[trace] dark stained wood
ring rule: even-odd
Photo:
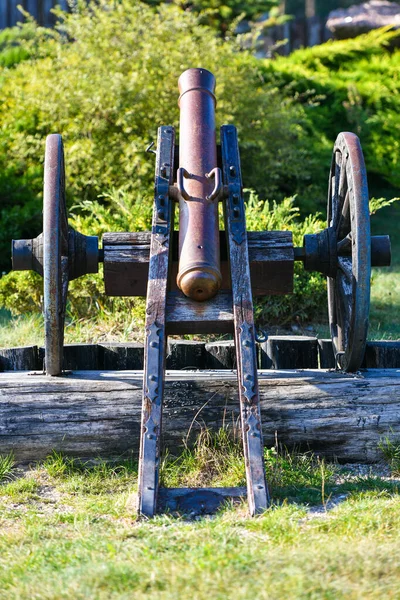
[[[44,459],[53,449],[86,460],[100,457],[114,459],[123,454],[136,457],[139,448],[143,372],[75,372],[70,376],[57,378],[13,372],[0,374],[0,454],[14,451],[17,461],[26,462]],[[400,369],[363,371],[360,376],[319,370],[301,371],[271,371],[258,374],[264,442],[267,447],[275,445],[275,431],[279,442],[286,447],[314,451],[327,458],[347,462],[374,462],[382,459],[377,444],[385,435],[400,438]],[[203,426],[215,431],[227,424],[236,423],[240,415],[236,374],[225,370],[218,372],[170,372],[166,375],[163,435],[164,442],[171,452],[176,452],[191,429],[188,443],[192,443]]]
[[[74,369],[81,370],[85,369],[92,370],[98,369],[112,370],[143,369],[144,346],[140,343],[114,343],[108,342],[99,344],[97,352],[94,345],[87,345],[88,353],[84,344],[78,346],[79,351],[74,354]],[[193,357],[197,357],[195,360],[196,368],[205,369],[231,369],[236,367],[236,360],[234,344],[233,340],[206,342],[196,342],[173,339],[174,350],[173,369],[180,369],[190,368],[193,364]],[[15,370],[19,371],[38,370],[43,369],[44,348],[30,347],[0,349],[0,370]],[[367,343],[368,356],[365,360],[363,367],[372,368],[400,368],[400,341],[372,341]],[[271,336],[275,345],[277,339],[282,340],[283,346],[293,346],[297,348],[293,362],[287,365],[287,368],[311,368],[315,367],[315,355],[313,350],[314,338],[310,338],[311,342],[311,351],[307,351],[303,357],[299,351],[306,342],[307,338],[303,342],[301,336]],[[335,368],[331,339],[318,339],[319,365],[322,369]],[[272,361],[266,349],[266,343],[259,344],[259,368],[268,369],[272,368]],[[311,357],[310,363],[306,364],[305,357]],[[72,344],[69,348],[77,348]],[[203,362],[199,359],[203,356]]]
[[[191,369],[204,369],[206,361],[205,352],[205,344],[200,342],[184,340],[174,340],[170,339],[168,342],[168,353],[166,359],[166,368],[169,369],[178,370],[182,368]]]
[[[169,187],[173,182],[173,169],[175,133],[173,128],[162,126],[158,130],[156,170],[155,171],[155,190],[149,266],[149,278],[147,290],[144,357],[141,439],[139,458],[138,497],[138,512],[151,518],[156,513],[159,479],[160,451],[160,440],[162,425],[162,411],[165,375],[165,362],[167,341],[166,320],[167,291],[169,278],[173,223],[173,203],[169,196]]]
[[[99,346],[96,344],[65,344],[63,352],[63,370],[97,370],[103,366],[99,361]]]
[[[182,292],[168,292],[167,305],[167,326],[168,334],[196,334],[219,333],[231,333],[233,328],[232,294],[228,291],[220,291],[214,298],[204,302],[198,302],[184,296]]]
[[[144,359],[144,348],[143,344],[137,343],[103,343],[99,345],[99,361],[101,364],[101,368],[107,370],[139,370],[143,369]]]
[[[316,338],[301,336],[295,336],[291,337],[283,336],[269,336],[266,342],[261,343],[261,368],[270,369],[284,369],[291,368],[295,369],[306,368],[318,368],[318,342]]]
[[[232,339],[227,341],[222,341],[210,342],[205,345],[205,369],[232,369],[236,368],[236,352],[234,342]]]
[[[242,435],[247,485],[247,497],[250,515],[254,515],[266,509],[269,503],[269,495],[265,475],[259,393],[257,373],[257,357],[248,247],[243,194],[237,132],[235,126],[222,126],[221,131],[221,141],[223,172],[223,179],[228,191],[228,197],[224,205],[232,288],[232,297],[234,321],[234,332]]]
[[[106,294],[112,296],[146,296],[148,273],[148,264],[150,248],[150,232],[135,232],[133,233],[108,233],[103,236],[104,262],[104,278]],[[248,232],[248,237],[250,268],[253,296],[275,295],[291,293],[293,289],[293,275],[294,255],[291,231],[267,231],[265,232]],[[225,231],[221,231],[220,236],[222,284],[222,289],[231,289],[229,266],[227,262],[226,237]],[[177,264],[177,235],[174,235],[173,250],[173,262],[171,276],[171,290],[177,290],[176,282]]]
[[[319,367],[323,369],[335,368],[335,358],[333,348],[332,339],[318,339],[319,363]]]
[[[364,368],[400,368],[400,341],[371,341],[367,342],[363,365]]]
[[[0,349],[0,371],[13,370],[13,371],[26,370],[34,370],[40,368],[39,361],[39,354],[37,346],[29,346],[27,347],[17,347],[6,349]]]

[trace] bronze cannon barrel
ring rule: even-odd
[[[185,71],[179,78],[180,133],[179,166],[177,177],[180,195],[179,266],[177,278],[177,285],[186,296],[198,301],[207,300],[215,296],[221,285],[218,209],[218,190],[220,183],[220,172],[217,168],[217,155],[215,125],[215,78],[208,70],[196,68]]]

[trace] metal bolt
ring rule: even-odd
[[[235,193],[232,197],[234,205],[235,204],[237,204],[239,200],[239,195]]]
[[[257,433],[255,432],[253,432],[249,435],[254,438],[257,437]]]
[[[242,344],[245,347],[249,347],[251,344],[249,340],[244,340]]]
[[[149,380],[154,382],[157,381],[157,377],[154,375],[150,375],[149,378]]]
[[[236,171],[235,166],[231,165],[229,168],[230,175],[233,177],[236,175]]]
[[[151,440],[154,439],[155,436],[153,434],[149,434],[148,433],[147,438]]]
[[[150,343],[150,347],[155,348],[159,347],[158,346],[157,342],[153,341],[151,342]]]
[[[262,485],[257,485],[256,488],[260,490],[265,488],[264,487],[263,485]]]

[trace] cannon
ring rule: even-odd
[[[307,271],[318,271],[327,277],[329,321],[337,368],[346,371],[356,371],[361,367],[367,338],[371,266],[390,265],[390,241],[388,236],[370,236],[367,177],[359,138],[351,132],[340,133],[334,145],[328,188],[327,227],[318,234],[305,235],[303,247],[294,247],[290,231],[247,232],[237,131],[233,125],[222,125],[218,146],[215,128],[215,78],[208,70],[199,68],[186,70],[179,78],[180,132],[179,149],[175,142],[175,132],[172,126],[159,126],[157,142],[153,215],[151,232],[104,234],[100,251],[97,237],[85,236],[69,228],[65,200],[65,175],[62,136],[52,134],[47,138],[44,173],[44,232],[35,239],[12,241],[13,269],[33,269],[44,277],[45,369],[48,375],[57,376],[63,373],[63,335],[68,282],[77,277],[97,271],[99,262],[104,262],[105,293],[112,296],[146,296],[145,348],[138,502],[139,513],[151,517],[163,506],[168,506],[168,497],[184,508],[215,506],[216,497],[236,496],[234,490],[202,489],[182,491],[159,489],[160,444],[167,336],[174,334],[234,333],[238,385],[249,512],[253,515],[268,508],[269,496],[264,470],[256,355],[256,333],[253,314],[253,296],[291,293],[293,286],[294,261],[301,261]],[[174,206],[179,204],[179,232],[174,232]],[[225,228],[219,231],[219,204],[223,207]]]

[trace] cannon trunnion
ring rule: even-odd
[[[286,231],[247,232],[237,133],[233,125],[224,125],[220,132],[221,145],[217,148],[215,129],[215,78],[206,69],[188,69],[179,79],[181,119],[179,153],[175,144],[175,132],[172,126],[159,127],[157,141],[154,206],[151,232],[104,234],[101,251],[96,237],[83,236],[68,226],[65,199],[64,155],[61,135],[50,135],[46,142],[44,195],[44,232],[34,239],[12,241],[13,268],[17,270],[32,269],[44,276],[45,362],[46,374],[54,376],[62,374],[63,336],[68,280],[97,271],[99,262],[104,262],[105,294],[117,296],[146,296],[145,348],[141,439],[139,469],[138,509],[141,514],[152,517],[158,509],[160,443],[167,335],[179,333],[211,333],[232,332],[235,340],[237,372],[249,512],[254,515],[268,507],[269,499],[264,467],[253,310],[253,296],[291,293],[293,286],[294,261],[302,261],[306,270],[322,272],[327,277],[329,319],[337,367],[345,371],[355,371],[361,367],[367,338],[371,266],[390,265],[390,242],[388,236],[370,236],[367,179],[360,142],[353,133],[340,133],[335,143],[329,179],[327,228],[319,233],[305,236],[302,248],[294,248],[291,233]],[[194,490],[188,508],[214,502],[215,493],[209,490]],[[173,231],[174,209],[179,203],[179,233]],[[225,230],[219,231],[219,202],[223,208]]]

